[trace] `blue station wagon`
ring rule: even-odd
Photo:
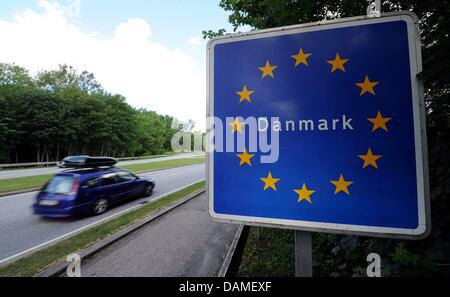
[[[69,170],[60,173],[55,176],[45,185],[37,196],[36,202],[33,206],[34,213],[41,216],[58,218],[82,215],[99,215],[104,213],[110,206],[132,198],[143,197],[148,197],[152,195],[155,184],[155,180],[141,178],[129,172],[119,168],[114,167],[98,168],[90,168]]]

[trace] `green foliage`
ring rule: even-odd
[[[450,54],[450,42],[448,36],[450,25],[450,6],[447,0],[389,0],[382,2],[382,11],[412,10],[418,17],[421,29],[422,50],[424,69],[422,75],[424,81],[426,101],[429,157],[429,168],[433,233],[426,239],[419,241],[407,241],[318,234],[314,238],[314,267],[315,275],[324,276],[365,276],[366,256],[373,251],[381,255],[384,276],[423,276],[450,275],[450,152],[450,103],[449,98]],[[229,21],[236,29],[244,25],[248,25],[255,29],[261,29],[352,16],[365,15],[368,2],[364,0],[305,0],[301,1],[279,0],[220,0],[220,6],[230,13]]]
[[[438,276],[447,275],[446,267],[440,264],[440,261],[449,257],[444,255],[449,246],[434,246],[423,249],[431,244],[424,242],[408,242],[399,240],[373,239],[350,236],[346,236],[322,234],[314,234],[314,243],[313,247],[314,253],[314,274],[320,276],[366,276],[366,268],[368,264],[366,260],[367,255],[373,252],[377,253],[381,256],[382,272],[382,276],[386,277],[393,276]]]
[[[21,67],[14,64],[6,64],[0,63],[0,85],[9,85],[16,84],[14,85],[33,86],[33,81],[26,69]]]
[[[294,239],[294,232],[289,230],[262,228],[251,227],[249,237],[245,248],[243,254],[242,262],[239,268],[238,276],[243,277],[271,277],[294,276],[295,272],[294,251],[295,244]]]
[[[224,35],[226,32],[226,30],[224,29],[220,29],[217,31],[210,30],[206,31],[202,31],[203,38],[206,39],[210,39],[215,37]]]
[[[58,70],[44,71],[38,73],[36,80],[36,84],[40,87],[44,89],[48,89],[63,92],[72,89],[77,90],[81,90],[90,93],[101,93],[102,89],[101,85],[97,82],[93,74],[86,71],[84,71],[80,74],[71,66],[65,65],[61,65]]]
[[[135,133],[136,133],[136,144],[137,154],[142,155],[146,153],[154,154],[158,154],[162,153],[170,148],[170,140],[176,132],[171,129],[172,118],[159,115],[152,111],[148,111],[142,108],[136,115],[136,119],[137,125]]]
[[[56,70],[39,72],[35,79],[30,77],[25,69],[13,64],[0,64],[0,163],[38,162],[59,160],[68,155],[84,154],[113,156],[117,157],[159,154],[170,150],[170,140],[176,132],[171,126],[173,118],[169,116],[163,116],[151,111],[141,109],[137,110],[128,105],[124,97],[107,93],[96,80],[94,75],[85,71],[78,73],[72,66],[62,65]]]

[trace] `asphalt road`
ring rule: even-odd
[[[40,168],[22,169],[12,170],[0,171],[0,180],[5,179],[24,177],[30,176],[51,174],[55,174],[64,170],[56,167],[48,167],[46,168]],[[133,160],[120,162],[116,165],[120,167],[124,165],[139,164],[148,163],[178,159],[204,156],[204,154],[192,153],[185,153],[166,157],[152,158],[151,159]]]
[[[205,194],[175,209],[127,237],[109,247],[94,257],[82,262],[81,273],[83,277],[184,277],[210,277],[215,275],[219,270],[227,251],[227,246],[233,239],[237,230],[237,225],[216,223],[211,221],[205,210]]]
[[[64,219],[47,219],[36,216],[32,214],[31,206],[33,203],[36,192],[28,193],[0,198],[0,263],[5,260],[20,253],[84,227],[150,199],[148,198],[136,199],[117,206],[111,209],[101,216],[95,217]],[[156,179],[157,185],[151,198],[152,199],[185,186],[205,179],[205,164],[191,166],[171,169],[142,174],[140,176],[152,177]]]

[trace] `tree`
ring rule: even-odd
[[[19,66],[14,64],[10,64],[0,63],[0,85],[14,85],[12,84],[20,85],[25,87],[29,87],[34,85],[33,81],[28,72],[25,68]]]
[[[71,66],[65,65],[60,65],[58,70],[45,71],[39,72],[36,79],[36,82],[39,87],[48,90],[58,91],[65,90],[76,89],[90,93],[101,93],[103,90],[99,82],[95,78],[94,74],[84,71],[79,74],[75,68]]]
[[[0,162],[38,162],[60,160],[62,156],[81,154],[114,156],[114,157],[137,156],[145,154],[157,154],[170,150],[170,140],[176,131],[171,128],[173,117],[160,115],[155,112],[142,109],[137,111],[127,103],[125,97],[108,93],[102,88],[93,75],[85,71],[79,73],[72,66],[62,65],[56,70],[42,71],[34,78],[30,77],[27,70],[13,64],[0,64]]]
[[[172,117],[167,115],[163,116],[164,128],[164,142],[163,147],[164,151],[170,151],[172,150],[171,145],[171,140],[173,137],[178,131],[178,129],[174,129],[172,125],[176,119]]]
[[[47,162],[51,161],[51,151],[54,149],[55,141],[58,137],[58,127],[61,119],[60,116],[63,104],[64,104],[63,100],[55,94],[51,94],[46,91],[36,89],[31,92],[24,93],[24,105],[22,106],[23,114],[27,120],[24,125],[24,128],[27,132],[27,139],[36,146],[36,162]]]
[[[0,97],[0,160],[3,160],[7,158],[8,152],[6,148],[8,132],[8,121],[6,111],[6,100],[2,97]]]
[[[450,219],[448,215],[450,208],[450,132],[449,76],[450,72],[450,41],[448,37],[450,26],[450,6],[447,0],[442,1],[436,0],[423,1],[419,0],[382,0],[382,11],[412,10],[418,17],[420,22],[424,69],[423,74],[426,96],[431,195],[433,232],[426,240],[415,242],[381,239],[371,239],[347,236],[325,235],[315,235],[315,242],[316,272],[321,275],[344,275],[363,274],[363,269],[354,267],[360,263],[365,263],[365,258],[369,251],[377,251],[384,256],[384,275],[419,275],[448,274],[443,263],[450,263]],[[301,1],[279,0],[221,0],[219,5],[230,14],[229,19],[235,30],[244,25],[248,25],[255,29],[261,29],[352,16],[365,15],[368,2],[364,0],[305,0]],[[209,38],[225,34],[224,30],[217,32],[204,30],[204,37]]]
[[[141,109],[138,114],[136,114],[138,125],[138,142],[140,146],[140,154],[146,155],[147,154],[159,154],[165,151],[166,149],[165,145],[167,141],[167,133],[166,128],[165,117],[159,115],[154,112]]]

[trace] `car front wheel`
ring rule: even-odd
[[[103,198],[102,198],[98,200],[97,200],[94,205],[93,210],[94,215],[100,215],[104,213],[105,213],[108,208],[109,204],[109,202],[107,199]]]
[[[145,188],[144,192],[144,196],[146,197],[150,197],[153,193],[153,186],[151,185],[147,185]]]

